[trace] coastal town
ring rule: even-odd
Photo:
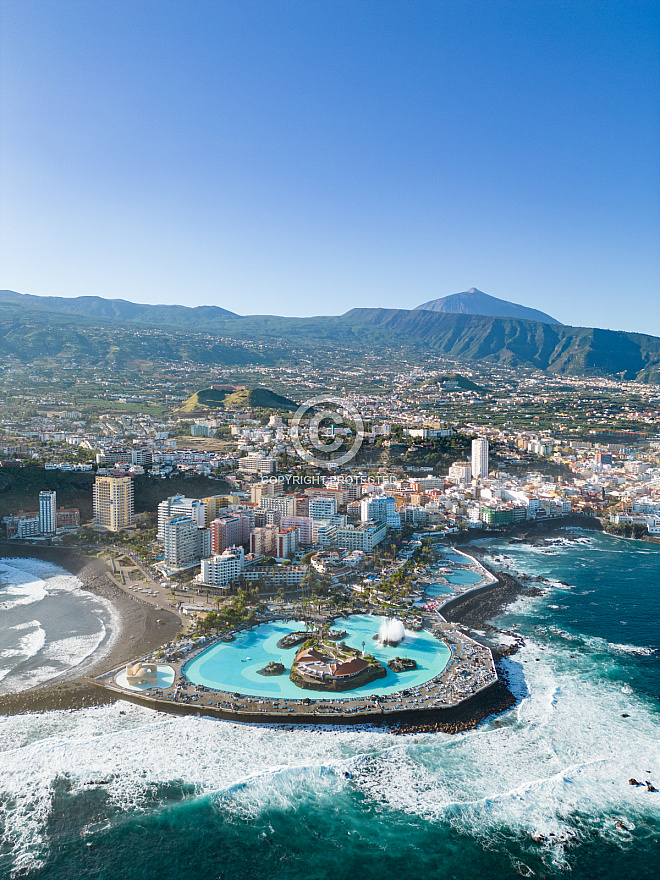
[[[251,517],[238,542],[250,554],[250,531],[271,526],[298,527],[297,546],[351,548],[368,552],[385,539],[385,531],[370,532],[361,525],[375,518],[363,511],[362,499],[372,496],[391,498],[384,521],[389,535],[419,531],[485,529],[574,513],[600,517],[611,532],[637,537],[660,536],[660,437],[655,431],[660,410],[660,387],[602,379],[575,379],[494,368],[488,370],[441,364],[435,369],[382,370],[332,377],[332,392],[362,417],[359,454],[339,469],[318,469],[302,461],[295,446],[299,432],[303,447],[309,446],[309,419],[303,419],[298,432],[291,423],[297,404],[331,384],[329,369],[241,371],[238,384],[224,384],[192,364],[177,381],[177,368],[168,369],[169,382],[152,380],[147,391],[131,395],[111,389],[127,381],[122,375],[72,379],[81,369],[46,369],[41,373],[6,364],[0,374],[0,518],[5,538],[72,540],[81,525],[97,528],[97,534],[156,525],[160,502],[181,495],[191,501],[212,498],[196,525],[207,530],[219,510]],[[123,473],[133,484],[133,505],[127,502],[120,525],[104,522],[93,506],[94,485],[115,485]],[[295,535],[281,540],[261,531],[255,537],[257,555],[293,558]],[[173,575],[209,556],[207,536],[197,535],[201,547],[186,560],[180,550],[162,562]],[[347,418],[345,424],[322,425],[323,441],[356,439],[359,428]],[[59,499],[54,522],[38,522],[39,491],[56,491]],[[487,471],[473,459],[472,441],[488,441]],[[254,380],[278,385],[280,395],[253,387]],[[208,392],[187,393],[205,378],[209,383]],[[314,503],[311,516],[307,499],[315,495],[336,500]],[[217,539],[212,553],[223,553],[231,544]],[[158,540],[163,544],[163,522],[157,522]],[[218,578],[207,566],[206,578]],[[181,503],[171,509],[184,514]]]
[[[5,547],[59,548],[98,559],[108,583],[130,598],[179,621],[179,636],[102,673],[97,683],[129,699],[175,711],[199,710],[222,717],[314,718],[398,717],[412,711],[449,710],[498,683],[491,645],[446,621],[442,611],[463,595],[499,582],[474,556],[462,556],[461,544],[492,535],[565,526],[601,528],[653,541],[660,532],[660,439],[651,432],[659,398],[648,388],[631,421],[585,431],[580,439],[568,437],[556,420],[552,432],[542,426],[536,407],[570,407],[590,393],[617,396],[616,382],[573,383],[569,393],[550,379],[530,376],[516,382],[501,368],[486,377],[468,369],[442,376],[416,369],[393,376],[396,394],[333,393],[334,416],[315,423],[316,409],[264,388],[220,383],[170,403],[170,414],[155,419],[139,396],[130,402],[130,412],[45,411],[16,418],[5,400],[1,478],[11,483],[32,478],[34,509],[2,511]],[[361,644],[339,650],[321,637],[305,641],[299,655],[259,653],[233,684],[191,673],[191,660],[251,634],[288,622],[329,632],[336,623],[356,616],[375,621]],[[420,631],[432,638],[447,662],[437,671],[404,655],[377,659],[363,647],[365,639],[377,639],[378,621],[400,622],[413,641]],[[321,457],[326,449],[348,453],[339,466]],[[275,686],[283,674],[298,687],[298,694]],[[70,498],[75,483],[80,506],[59,504],[58,497]],[[405,669],[418,669],[417,685],[407,685]],[[223,661],[233,666],[244,661],[225,652]],[[268,679],[268,686],[255,686],[256,673]],[[473,419],[487,406],[488,422]],[[515,425],[527,405],[527,424]],[[308,393],[317,385],[304,373]],[[442,407],[443,420],[431,418]]]
[[[0,880],[567,880],[657,880],[660,839],[660,205],[658,82],[660,3],[457,0],[2,0],[0,7],[0,764]]]

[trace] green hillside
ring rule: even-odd
[[[185,361],[226,366],[243,366],[249,364],[268,366],[276,363],[272,355],[245,346],[242,341],[219,341],[193,327],[182,326],[178,329],[152,328],[140,328],[135,325],[122,326],[119,322],[82,315],[70,315],[30,309],[30,303],[19,305],[0,301],[0,355],[8,356],[20,363],[30,363],[39,359],[76,360],[82,364],[107,365],[111,367],[128,367],[146,362],[163,361],[178,363]]]
[[[454,383],[459,386],[462,390],[473,391],[480,393],[484,393],[486,389],[478,385],[466,377],[456,373],[439,375],[436,379],[430,381],[426,384],[432,384],[436,383],[441,384],[447,383],[448,384]]]
[[[295,402],[266,388],[257,387],[242,389],[232,393],[218,389],[204,389],[197,392],[185,401],[180,409],[186,412],[192,412],[210,409],[273,409],[287,411],[294,411],[299,406]]]
[[[290,399],[268,389],[260,387],[240,390],[227,396],[225,400],[225,407],[229,409],[233,408],[270,409],[274,409],[286,411],[295,411],[299,405]]]
[[[531,366],[561,375],[586,376],[603,375],[648,382],[660,382],[660,338],[641,334],[592,328],[579,328],[513,319],[422,311],[375,309],[355,309],[341,317],[351,322],[356,332],[362,327],[371,331],[389,332],[391,338],[406,337],[419,345],[446,356],[463,360]]]
[[[179,306],[174,314],[140,308],[130,319],[128,304],[114,305],[120,316],[109,322],[103,300],[27,297],[12,293],[0,301],[0,352],[24,364],[45,357],[116,366],[147,360],[187,361],[214,364],[275,363],[275,358],[289,360],[294,339],[296,351],[312,356],[323,348],[341,351],[345,357],[369,355],[378,349],[417,358],[432,352],[458,360],[531,367],[560,375],[583,376],[608,376],[648,382],[660,382],[660,338],[643,334],[557,325],[519,319],[416,310],[378,309],[354,309],[342,316],[300,318],[226,315],[220,308],[204,312],[204,335],[199,330],[201,316],[198,310]],[[224,406],[248,406],[253,408],[290,409],[294,404],[285,398],[269,398],[266,389],[253,389],[252,397],[224,398]],[[274,347],[271,354],[253,350],[256,342]],[[176,329],[164,324],[176,313]],[[148,321],[160,326],[147,327]]]
[[[201,390],[192,395],[183,403],[180,409],[186,412],[193,412],[202,410],[224,408],[224,402],[227,396],[227,392],[219,389],[209,389]]]

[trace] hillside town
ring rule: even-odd
[[[34,472],[87,475],[92,517],[82,517],[79,508],[57,505],[56,491],[47,487],[34,494],[34,509],[3,511],[4,536],[11,541],[90,541],[116,543],[118,533],[134,536],[148,562],[166,579],[177,579],[203,595],[227,595],[238,585],[254,584],[269,591],[300,589],[313,571],[333,583],[359,581],[355,574],[374,562],[383,548],[404,554],[408,543],[466,533],[476,536],[530,522],[558,519],[574,514],[601,518],[609,529],[622,535],[660,537],[660,436],[651,432],[657,424],[658,391],[647,387],[645,404],[637,407],[635,418],[649,422],[647,434],[623,430],[587,432],[588,439],[568,439],[560,422],[555,430],[518,428],[510,421],[495,425],[497,410],[526,404],[521,387],[535,386],[533,377],[506,398],[488,394],[493,417],[485,424],[474,419],[431,421],[423,399],[430,393],[446,407],[471,407],[471,416],[483,403],[484,393],[475,380],[457,375],[428,386],[426,375],[417,370],[396,376],[397,396],[346,394],[346,417],[351,406],[361,413],[362,427],[341,418],[320,427],[320,443],[358,444],[359,452],[341,468],[309,468],[301,458],[313,442],[311,418],[294,425],[290,415],[274,409],[186,412],[185,405],[167,418],[156,419],[142,412],[100,415],[93,431],[80,410],[51,410],[15,421],[3,414],[2,467],[0,474]],[[208,494],[167,493],[168,483],[193,477],[204,479]],[[143,480],[156,487],[162,500],[148,510],[135,514]],[[500,374],[500,396],[511,377]],[[542,400],[548,407],[554,399],[548,387]],[[229,392],[243,386],[214,386]]]

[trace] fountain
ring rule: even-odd
[[[405,637],[405,630],[404,625],[398,618],[392,619],[384,619],[379,627],[378,640],[382,646],[388,646],[393,647],[398,645]]]

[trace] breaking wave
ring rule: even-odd
[[[79,667],[100,649],[109,650],[117,636],[120,626],[118,615],[111,603],[104,599],[83,591],[80,580],[54,564],[32,559],[12,559],[0,559],[0,676],[0,692],[14,692],[31,688],[67,674]]]

